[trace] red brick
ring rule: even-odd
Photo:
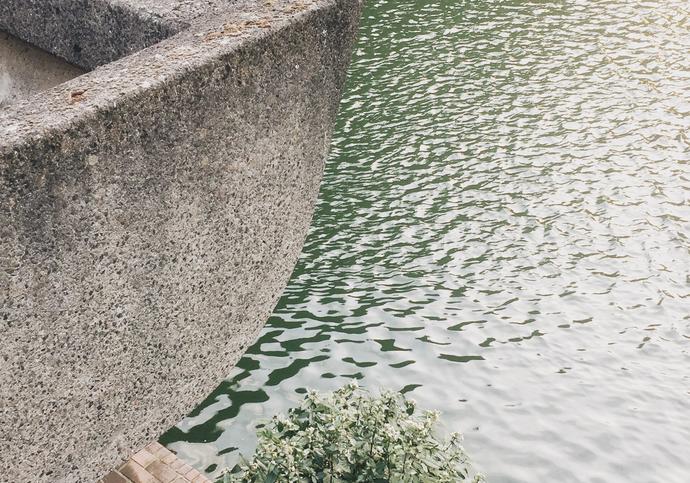
[[[185,476],[188,480],[193,481],[193,479],[199,476],[201,474],[195,469],[190,470]]]
[[[177,456],[173,453],[172,452],[162,458],[161,457],[161,461],[167,465],[171,465],[173,462],[177,460]]]
[[[101,480],[104,483],[130,483],[130,481],[118,472],[114,470],[113,470]]]
[[[158,459],[146,449],[145,449],[138,452],[131,457],[132,460],[136,462],[144,468],[146,468],[152,463]]]
[[[153,442],[148,445],[144,448],[152,454],[155,454],[159,449],[163,447],[160,443],[156,442]]]
[[[183,461],[179,458],[174,458],[176,459],[172,462],[170,464],[171,467],[180,473],[180,469],[185,465],[184,461]]]
[[[119,469],[120,473],[121,473],[128,478],[134,483],[162,483],[158,479],[153,476],[145,469],[135,462],[130,460],[124,465]]]
[[[148,471],[156,478],[162,482],[160,483],[170,483],[178,477],[178,474],[171,468],[167,465],[159,461],[155,461],[148,467]]]
[[[189,465],[185,463],[183,463],[183,465],[179,468],[176,469],[176,470],[179,474],[184,475],[188,474],[193,468]],[[177,459],[180,461],[183,461],[181,460]]]
[[[155,454],[154,454],[157,458],[162,459],[170,454],[172,454],[171,451],[166,448],[162,446],[161,447],[161,448],[157,450]]]

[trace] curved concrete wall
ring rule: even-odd
[[[168,39],[31,98],[0,109],[0,426],[0,481],[92,481],[179,420],[219,383],[257,334],[275,304],[296,262],[310,221],[360,11],[359,0],[240,2],[185,17],[189,25]],[[146,4],[160,1],[130,0],[138,15]],[[17,0],[32,7],[41,2]]]

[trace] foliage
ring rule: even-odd
[[[308,393],[299,407],[291,409],[287,416],[276,416],[258,432],[259,442],[254,458],[250,461],[244,461],[222,477],[220,481],[236,483],[309,482],[339,483],[347,482],[401,483],[434,482],[483,481],[481,476],[471,477],[468,458],[460,444],[461,437],[454,433],[447,439],[436,437],[434,430],[439,414],[428,410],[419,415],[414,402],[397,393],[386,392],[376,398],[352,383],[330,394]]]

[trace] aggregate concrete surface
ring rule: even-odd
[[[0,426],[0,481],[95,481],[178,421],[207,395],[226,375],[265,323],[292,271],[307,232],[361,10],[360,0],[228,2],[53,0],[4,0],[0,6],[0,27],[92,72],[0,108]],[[117,31],[106,32],[121,25],[139,50],[132,52]],[[89,22],[91,15],[105,4],[112,19]],[[31,26],[29,14],[56,24]],[[102,36],[90,40],[82,35],[104,28]],[[166,5],[178,13],[161,15],[158,7]]]

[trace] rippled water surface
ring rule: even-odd
[[[557,2],[369,0],[312,229],[291,282],[262,335],[229,378],[196,412],[163,437],[167,444],[209,472],[234,462],[239,451],[251,455],[255,422],[296,403],[305,387],[332,390],[354,377],[367,387],[401,389],[426,407],[441,409],[447,429],[464,431],[466,448],[491,482],[689,482],[690,473],[690,3],[676,0],[573,0]]]

